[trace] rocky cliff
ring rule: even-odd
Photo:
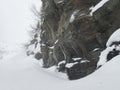
[[[34,54],[35,58],[39,59],[42,58],[43,60],[43,67],[46,68],[56,65],[58,70],[63,72],[67,72],[69,79],[77,79],[85,76],[93,72],[96,68],[97,63],[99,59],[100,52],[106,47],[106,43],[109,37],[116,29],[120,28],[120,1],[118,0],[109,0],[96,10],[96,11],[92,12],[92,9],[102,1],[100,0],[42,0],[42,4],[43,2],[42,8],[41,21],[38,21],[38,24],[34,33],[34,36],[29,45],[29,47],[33,46],[34,47],[32,51],[28,50],[27,54]]]

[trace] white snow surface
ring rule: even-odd
[[[14,54],[15,56],[17,52],[18,53],[19,52],[22,47],[23,49],[23,47],[19,45],[20,46],[16,45],[8,45],[7,43],[1,42],[0,43],[0,60],[3,59],[8,59],[6,58],[10,59],[9,58],[14,56]]]
[[[108,48],[113,42],[120,41],[120,28],[116,30],[110,37],[106,45]]]
[[[107,2],[110,0],[102,0],[94,7],[90,8],[91,10],[90,15],[92,16],[94,12],[98,10],[100,8]]]
[[[120,84],[119,86],[120,80],[120,69],[119,71],[120,65],[120,55],[114,58],[109,62],[92,74],[84,78],[77,80],[69,81],[68,79],[62,78],[55,72],[55,67],[48,69],[47,70],[40,67],[39,61],[35,60],[31,57],[27,57],[24,52],[24,51],[10,59],[2,60],[0,62],[0,90],[81,90],[79,89],[86,90],[119,90],[120,88]],[[59,75],[63,75],[64,74],[59,74]]]

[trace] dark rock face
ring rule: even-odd
[[[118,55],[119,55],[120,51],[115,49],[112,50],[114,51],[110,51],[107,56],[107,60],[109,61],[110,60],[114,57]]]
[[[103,7],[99,9],[95,12],[93,16],[94,16],[94,18],[96,21],[96,26],[97,24],[100,29],[98,29],[98,33],[99,32],[103,33],[101,32],[106,33],[108,34],[108,37],[116,30],[120,27],[119,25],[120,23],[120,18],[118,17],[120,14],[120,1],[118,0],[110,0],[110,1],[103,5]]]
[[[40,60],[42,57],[41,53],[37,52],[35,55],[35,58],[38,60]]]
[[[66,70],[70,80],[79,79],[80,77],[84,77],[86,75],[86,71],[85,73],[81,72],[81,65],[79,63],[70,68],[67,68]]]
[[[72,80],[78,79],[83,77],[91,73],[95,70],[96,66],[95,68],[95,63],[92,63],[87,60],[80,60],[78,63],[78,60],[76,64],[76,62],[72,63],[73,65],[71,67],[67,67],[67,65],[70,63],[66,64],[66,71],[69,79]]]
[[[120,17],[119,19],[120,13],[120,1],[118,0],[110,0],[95,12],[94,11],[93,16],[90,16],[90,9],[88,9],[92,6],[95,6],[100,0],[42,0],[43,4],[42,9],[42,14],[41,18],[42,22],[40,26],[41,27],[38,27],[41,40],[42,41],[38,42],[35,36],[31,43],[34,44],[36,42],[40,43],[41,50],[40,54],[35,55],[37,59],[38,58],[41,58],[41,54],[42,56],[44,65],[42,66],[46,68],[47,68],[54,65],[58,66],[58,63],[64,60],[65,64],[60,67],[62,67],[62,71],[67,71],[68,75],[71,79],[77,79],[87,75],[94,71],[96,69],[96,65],[99,59],[99,55],[101,51],[105,46],[106,42],[113,31],[120,27]],[[82,61],[83,60],[87,60],[90,62],[88,63],[80,64],[80,63],[76,65],[71,68],[65,68],[66,63],[72,63],[74,62],[74,58],[78,58],[80,57]],[[94,51],[95,48],[99,48],[99,50]],[[60,69],[61,72],[61,68],[57,68]]]

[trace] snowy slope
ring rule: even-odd
[[[8,59],[0,61],[0,90],[119,90],[120,88],[120,84],[119,86],[120,80],[120,72],[119,67],[120,69],[120,56],[115,57],[115,58],[106,64],[101,68],[92,74],[82,79],[73,81],[68,81],[70,80],[60,78],[56,75],[54,75],[58,73],[52,72],[50,74],[50,70],[46,70],[41,68],[38,61],[33,59],[32,57],[27,57],[24,52],[21,52],[21,53],[10,59]]]
[[[5,59],[15,56],[17,52],[18,53],[20,50],[21,52],[21,48],[24,46],[16,45],[8,45],[7,43],[1,42],[0,43],[0,60],[3,59]]]

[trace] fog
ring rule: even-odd
[[[35,17],[32,11],[31,10],[34,4],[38,9],[40,7],[41,3],[41,1],[39,0],[0,0],[0,42],[2,42],[13,45],[22,44],[28,41],[30,38],[28,34],[28,31],[32,30],[30,26],[35,23]]]

